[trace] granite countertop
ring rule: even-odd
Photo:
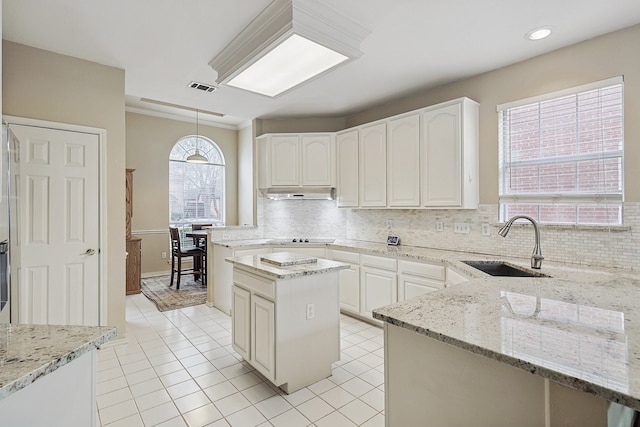
[[[570,387],[640,410],[640,312],[637,305],[640,300],[640,280],[628,273],[595,273],[585,269],[573,271],[573,279],[485,277],[374,310],[374,318],[411,330],[423,335],[502,362]]]
[[[323,274],[348,268],[350,265],[345,263],[319,258],[317,258],[316,262],[281,266],[260,259],[265,255],[251,255],[224,259],[226,261],[232,263],[234,267],[253,272],[276,279],[286,279],[317,274]],[[293,261],[298,259],[301,255],[285,252],[276,254],[283,263],[287,263],[287,256]]]
[[[38,379],[52,372],[111,339],[117,335],[117,328],[109,327],[32,325],[8,325],[0,325],[0,399],[3,399],[15,392],[26,387]]]

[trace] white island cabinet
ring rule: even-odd
[[[232,312],[232,347],[250,364],[270,381],[287,393],[291,393],[330,376],[332,364],[340,359],[340,342],[338,274],[340,270],[348,268],[348,264],[286,252],[231,258],[226,261],[233,263]]]

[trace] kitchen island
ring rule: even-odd
[[[87,427],[96,425],[96,363],[95,358],[96,348],[116,336],[117,330],[111,327],[60,326],[40,325],[16,325],[8,324],[0,326],[0,424],[10,426],[27,426],[34,427],[43,426]]]
[[[292,393],[331,375],[332,364],[340,359],[340,341],[338,271],[349,267],[348,264],[318,258],[284,252],[280,253],[227,258],[233,265],[232,310],[232,345],[235,351],[270,381],[288,393]]]
[[[640,314],[637,309],[640,298],[640,283],[632,274],[609,276],[600,281],[576,269],[571,280],[552,278],[512,278],[485,277],[375,310],[374,317],[385,322],[385,388],[387,425],[417,425],[452,426],[464,425],[519,426],[607,426],[609,406],[621,411],[640,410]],[[612,405],[608,402],[617,402],[629,408]]]

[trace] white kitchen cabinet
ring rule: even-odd
[[[444,265],[425,262],[416,262],[404,260],[398,261],[398,301],[402,301],[429,292],[445,288],[445,278],[446,270]]]
[[[274,187],[331,187],[335,185],[335,168],[334,133],[307,133],[305,134],[268,134],[262,135],[256,139],[258,158],[258,187],[262,189]]]
[[[478,104],[470,99],[464,98],[425,109],[422,113],[422,136],[421,159],[422,183],[422,203],[423,207],[477,209],[479,193],[478,160]]]
[[[386,192],[387,188],[386,178],[387,172],[387,162],[386,123],[377,124],[363,127],[359,129],[359,160],[358,164],[359,168],[359,207],[385,207],[387,204]]]
[[[332,159],[333,154],[332,145],[332,136],[327,134],[309,134],[301,136],[301,160],[302,186],[321,186],[325,187],[332,186],[332,178],[335,174],[333,165],[336,163]]]
[[[340,352],[339,345],[340,340],[338,290],[338,270],[317,274],[279,278],[256,271],[253,262],[234,264],[233,279],[234,309],[232,313],[232,347],[237,352],[263,376],[287,393],[291,393],[330,376],[332,363],[338,361]],[[248,351],[244,347],[248,341],[245,336],[247,323],[249,327]],[[236,328],[242,328],[240,332],[236,333]],[[249,309],[246,302],[248,293]]]
[[[346,132],[338,133],[336,138],[337,166],[337,207],[357,207],[359,202],[358,193],[358,130],[353,130]]]
[[[270,167],[271,186],[296,186],[300,185],[300,144],[298,135],[275,135],[270,138],[269,145],[270,155],[269,159]]]
[[[360,312],[360,258],[358,253],[338,250],[332,250],[332,260],[349,263],[351,268],[339,271],[340,303],[341,310],[357,314]]]
[[[226,314],[230,315],[233,306],[232,297],[233,271],[233,266],[227,262],[225,262],[225,258],[263,254],[271,252],[271,248],[264,246],[249,248],[231,248],[216,244],[209,246],[211,256],[213,261],[213,267],[211,273],[207,275],[209,297],[212,299],[214,306]]]
[[[232,311],[234,314],[232,317],[232,344],[236,352],[246,360],[250,360],[251,316],[251,309],[250,292],[237,286],[232,286]]]
[[[391,120],[387,123],[387,191],[388,207],[420,207],[420,115],[416,113]]]
[[[267,378],[273,381],[275,378],[275,342],[276,338],[275,323],[275,303],[257,295],[251,296],[251,359],[254,363],[253,366],[263,375]]]
[[[392,258],[381,257],[364,254],[360,256],[361,263],[360,276],[360,299],[361,305],[360,310],[361,314],[368,316],[372,316],[373,309],[391,304],[397,302],[397,289],[396,260]]]

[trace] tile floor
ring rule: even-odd
[[[269,383],[240,358],[231,348],[231,318],[216,309],[203,305],[160,313],[143,295],[127,296],[127,338],[98,350],[97,401],[99,425],[113,427],[162,426],[229,426],[249,427],[256,426],[295,427],[299,426],[338,427],[357,426],[384,427],[384,395],[383,336],[381,329],[341,314],[341,360],[332,366],[334,375],[288,396]]]

